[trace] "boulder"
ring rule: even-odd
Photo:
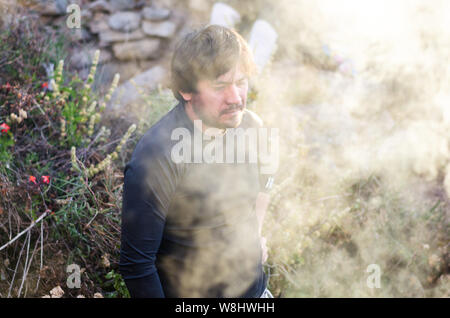
[[[70,41],[71,42],[77,42],[82,41],[86,42],[91,40],[92,39],[92,35],[84,28],[80,28],[80,29],[75,28],[73,29],[69,29],[66,33],[66,39]]]
[[[99,72],[101,75],[101,82],[106,84],[105,85],[109,87],[110,84],[113,79],[115,74],[118,73],[120,74],[120,82],[124,82],[140,73],[142,69],[137,61],[124,61],[116,62],[112,61],[105,64],[100,67]]]
[[[70,58],[69,63],[74,67],[78,69],[80,69],[86,67],[90,67],[96,50],[96,48],[88,48],[90,49],[82,50],[75,50],[74,52]],[[100,53],[99,62],[97,63],[102,64],[103,64],[111,60],[112,58],[112,54],[108,51],[103,49]]]
[[[142,59],[146,59],[157,58],[159,54],[160,40],[158,39],[142,39],[144,40],[133,41],[113,44],[114,55],[120,60]]]
[[[98,0],[93,2],[88,5],[88,9],[94,12],[97,11],[101,11],[110,13],[114,11],[113,6],[112,8],[111,4],[104,0]]]
[[[134,30],[138,28],[140,24],[141,16],[139,13],[128,11],[130,12],[118,12],[110,16],[108,20],[108,24],[111,28],[112,29],[117,31],[128,32]]]
[[[189,0],[188,4],[190,9],[197,12],[206,13],[211,11],[211,3],[207,0]]]
[[[254,60],[257,67],[260,72],[270,60],[272,56],[276,50],[277,46],[277,41],[278,35],[274,28],[265,20],[257,20],[253,25],[250,35],[249,44],[250,47],[254,56]]]
[[[111,30],[107,30],[99,33],[100,45],[101,46],[103,47],[109,45],[110,43],[117,42],[124,42],[141,39],[145,37],[145,35],[141,29],[137,29],[131,32],[119,32]]]
[[[146,35],[164,38],[170,38],[175,35],[176,28],[177,28],[175,23],[170,21],[156,22],[147,21],[143,21],[142,28],[142,29]]]
[[[91,20],[88,25],[89,28],[92,33],[97,34],[103,31],[111,30],[110,29],[108,23],[108,19],[106,14],[100,13],[96,13]]]
[[[93,12],[87,9],[82,9],[81,12],[81,19],[82,23],[84,21],[88,21],[92,20],[93,16]]]
[[[215,3],[212,9],[210,21],[210,24],[214,24],[221,25],[226,27],[233,28],[236,24],[240,22],[241,18],[240,14],[230,6],[226,4],[218,2],[219,3]]]
[[[128,10],[136,8],[137,4],[135,0],[109,0],[109,4],[111,9],[115,12],[117,11]]]
[[[134,77],[128,81],[118,87],[112,97],[109,107],[113,109],[121,108],[136,102],[140,100],[141,96],[139,92],[138,93],[138,88],[144,91],[148,92],[152,90],[156,89],[158,84],[164,81],[167,76],[167,70],[160,66],[154,66],[146,71]]]
[[[60,286],[57,286],[50,291],[51,298],[61,298],[64,294],[64,292]]]
[[[68,4],[67,0],[58,0],[54,1],[46,0],[42,0],[37,3],[36,9],[39,12],[43,15],[54,16],[65,15]]]
[[[142,14],[143,18],[152,21],[161,21],[166,20],[170,17],[170,13],[171,13],[169,9],[153,7],[144,7],[142,11]]]

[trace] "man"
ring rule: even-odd
[[[251,53],[244,39],[234,31],[217,25],[211,25],[189,34],[177,45],[172,61],[172,91],[180,103],[147,131],[137,145],[130,161],[125,168],[122,220],[122,239],[120,263],[120,270],[132,297],[267,297],[271,295],[266,288],[267,279],[262,266],[267,256],[264,249],[264,239],[260,237],[263,217],[268,203],[268,194],[262,193],[267,177],[261,174],[259,162],[231,162],[220,160],[210,161],[197,157],[200,148],[200,155],[213,143],[226,152],[222,158],[237,148],[225,147],[231,143],[229,129],[262,127],[262,123],[257,115],[246,109],[248,78],[255,71]],[[195,136],[201,136],[202,144],[189,140],[182,156],[194,159],[181,162],[174,160],[175,149],[180,141],[173,137],[181,130]],[[246,159],[249,154],[246,148]]]

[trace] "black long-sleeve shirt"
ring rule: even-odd
[[[120,270],[132,297],[259,297],[265,289],[266,280],[261,261],[261,248],[257,220],[254,209],[255,200],[260,188],[260,177],[257,163],[250,162],[240,163],[176,163],[171,155],[180,140],[172,140],[173,130],[183,128],[192,135],[201,133],[187,116],[183,105],[179,104],[146,132],[137,145],[130,160],[124,170],[124,190],[123,195]],[[251,111],[245,110],[240,128],[261,127],[260,118]],[[202,151],[209,144],[204,140]],[[226,145],[228,133],[223,138]],[[192,155],[196,145],[192,144]]]

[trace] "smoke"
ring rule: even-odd
[[[272,13],[262,13],[280,32],[279,54],[275,58],[271,72],[262,77],[257,84],[261,97],[257,102],[257,106],[274,125],[282,125],[290,116],[285,113],[293,111],[298,119],[297,123],[307,125],[302,129],[308,145],[314,153],[319,152],[320,161],[328,161],[329,172],[346,175],[351,171],[367,176],[374,172],[387,175],[399,182],[405,182],[411,174],[423,176],[428,180],[433,180],[448,162],[449,155],[448,142],[450,87],[449,59],[450,55],[450,31],[449,24],[450,4],[445,1],[397,1],[393,3],[385,1],[331,1],[324,0],[315,2],[299,1],[282,1],[271,9]],[[394,178],[393,172],[400,178]]]
[[[258,7],[248,12],[270,22],[279,32],[279,46],[270,68],[253,82],[259,96],[254,105],[257,111],[269,125],[280,128],[281,150],[278,182],[283,183],[273,197],[272,209],[265,226],[265,233],[269,238],[272,265],[286,277],[290,287],[276,291],[289,296],[430,296],[423,288],[436,280],[431,273],[445,273],[447,249],[449,238],[445,231],[449,218],[448,204],[439,209],[432,209],[437,197],[429,193],[439,193],[439,202],[447,202],[450,195],[450,7],[449,1],[334,1],[330,0],[308,1],[285,1],[275,3],[258,2]],[[380,264],[382,271],[390,272],[385,277],[385,288],[377,292],[367,289],[365,268],[372,263]],[[433,254],[442,262],[440,270],[423,264]],[[342,236],[330,241],[330,234],[337,236],[336,231]],[[277,277],[273,286],[280,287]],[[336,247],[334,242],[346,242]],[[392,269],[400,266],[400,273]]]

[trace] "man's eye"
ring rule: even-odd
[[[246,85],[247,83],[247,79],[242,79],[237,82],[237,86],[242,87]]]

